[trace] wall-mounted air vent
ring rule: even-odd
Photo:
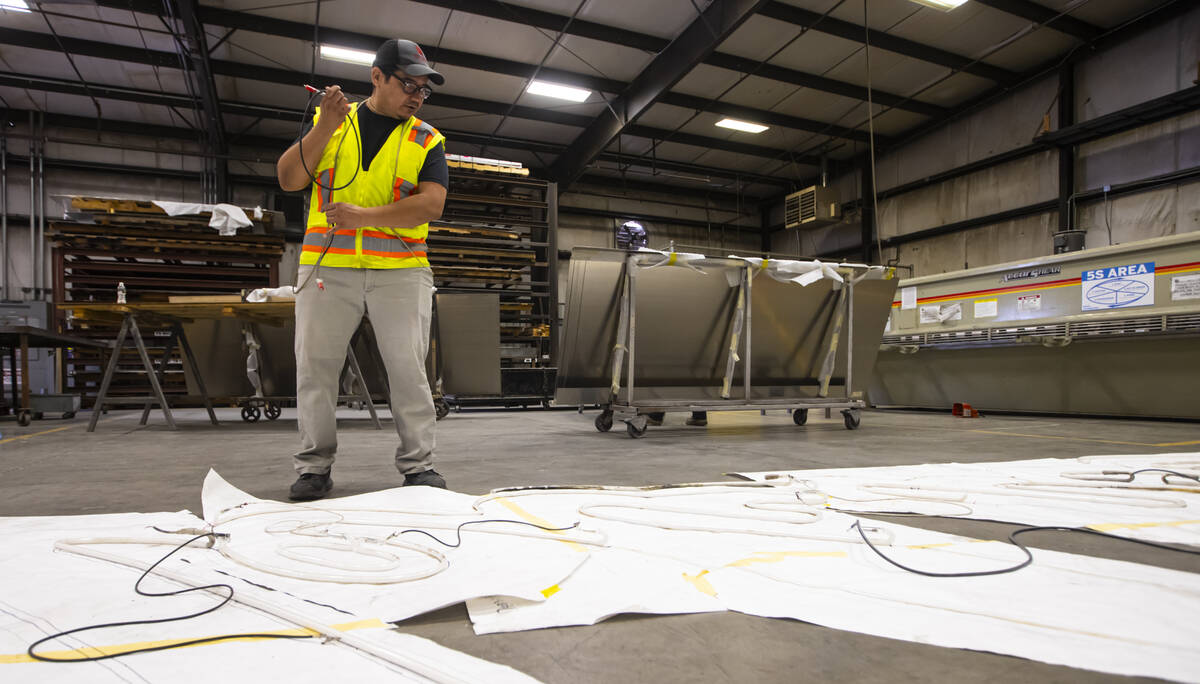
[[[812,186],[788,195],[785,199],[785,228],[810,227],[817,227],[840,221],[842,216],[837,191],[828,187]]]

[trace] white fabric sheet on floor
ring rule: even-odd
[[[224,581],[284,609],[317,615],[323,625],[378,619],[389,622],[464,600],[478,634],[593,623],[620,612],[675,613],[725,610],[802,620],[830,627],[935,645],[994,652],[1103,672],[1200,682],[1200,574],[1035,549],[1033,565],[1016,572],[988,577],[932,578],[909,573],[890,565],[866,547],[853,524],[861,519],[826,508],[825,481],[847,488],[858,482],[906,482],[925,475],[922,467],[859,469],[866,479],[839,480],[850,471],[805,471],[763,482],[639,491],[581,489],[508,491],[480,497],[417,486],[298,505],[257,500],[210,473],[203,490],[204,522],[187,513],[0,521],[0,569],[16,590],[4,602],[3,653],[17,654],[40,633],[131,614],[159,616],[165,611],[129,594],[134,572],[48,549],[56,538],[111,536],[186,538],[149,530],[213,526],[225,551],[188,547],[164,566],[202,582]],[[866,534],[887,554],[902,563],[938,573],[1007,568],[1025,558],[1017,547],[862,519]],[[1177,509],[1039,498],[1017,504],[1044,524],[1094,524],[1101,519],[1133,526]],[[254,643],[199,647],[127,659],[128,663],[173,663],[172,654],[240,649],[292,666],[311,642]],[[229,622],[171,625],[171,636],[277,628],[278,621],[239,607],[209,617]],[[514,520],[569,530],[547,532],[509,523],[486,523],[463,528],[460,548],[446,548],[419,534],[397,534],[416,527],[453,542],[455,525],[487,519]],[[107,545],[104,550],[148,562],[163,556],[167,546]],[[369,583],[389,573],[436,570],[440,552],[450,564],[426,579],[392,584]],[[887,501],[886,506],[951,514],[956,506],[943,501]],[[1135,461],[1105,458],[1102,462],[1052,462],[1081,470],[1126,469]],[[1137,491],[1137,495],[1182,499],[1193,507],[1200,494],[1176,485],[1169,491]],[[1043,462],[1016,463],[1020,478],[1047,477]],[[116,644],[164,637],[161,629],[98,642]],[[981,481],[1008,464],[973,464]],[[1149,457],[1184,468],[1193,456]],[[422,546],[427,554],[385,545],[396,541]],[[320,576],[349,574],[356,581],[324,582]],[[2,668],[54,668],[40,663],[13,663]],[[389,629],[361,629],[390,639],[398,636]],[[1093,518],[1095,505],[1117,517]],[[467,667],[445,654],[447,667]],[[475,681],[505,681],[488,674]],[[503,669],[511,681],[523,675]],[[178,599],[185,606],[203,598]]]
[[[592,623],[621,610],[653,613],[727,609],[761,616],[793,618],[840,629],[929,644],[1000,653],[1091,670],[1200,682],[1200,625],[1193,618],[1200,606],[1200,574],[1035,549],[1033,564],[1015,573],[974,578],[931,578],[905,572],[886,563],[860,542],[852,516],[797,504],[798,486],[764,490],[685,490],[640,497],[614,493],[528,493],[516,500],[530,514],[557,524],[581,518],[605,531],[612,547],[592,551],[589,560],[545,601],[532,603],[487,599],[470,600],[467,607],[479,633]],[[895,540],[880,549],[903,564],[937,572],[964,572],[1008,567],[1025,559],[1017,547],[891,524],[862,521],[878,545],[889,532]],[[782,513],[787,506],[822,514],[817,522],[801,522],[808,516]],[[767,512],[768,507],[788,523],[746,518]],[[588,513],[620,518],[625,521],[588,519]],[[718,527],[725,532],[692,531],[689,527]]]
[[[969,518],[1001,520],[1028,525],[1054,525],[1083,527],[1148,541],[1200,545],[1200,483],[1174,477],[1163,483],[1163,472],[1144,472],[1128,483],[1077,479],[1081,477],[1120,477],[1117,473],[1151,468],[1200,475],[1200,452],[1146,455],[1091,456],[1072,459],[1042,459],[1002,462],[929,464],[880,467],[735,473],[740,477],[759,482],[793,479],[828,496],[829,507],[866,511],[907,510]],[[944,503],[915,499],[907,496],[942,498]]]
[[[48,663],[31,660],[25,650],[35,641],[55,632],[103,622],[159,618],[202,610],[221,600],[203,591],[169,599],[137,596],[132,589],[140,570],[53,549],[56,541],[66,538],[154,537],[153,527],[180,528],[202,526],[202,521],[188,512],[0,519],[0,682],[119,682],[372,681],[423,682],[435,681],[333,641],[317,639],[272,639],[218,642],[86,663]],[[199,618],[173,623],[124,627],[82,633],[40,646],[36,652],[56,658],[79,658],[76,650],[91,646],[123,650],[211,636],[247,633],[301,633],[294,624],[233,602],[215,612]],[[305,615],[383,648],[426,663],[454,681],[526,684],[536,681],[520,672],[449,649],[423,638],[402,633],[374,616],[350,615],[330,607],[303,602]],[[241,596],[280,597],[278,593],[218,574],[198,572],[194,575],[231,584]],[[105,551],[119,551],[152,562],[168,552],[172,546],[105,545]],[[142,588],[149,591],[174,591],[181,586],[160,578],[148,578]],[[192,575],[192,568],[175,556],[163,566]],[[203,549],[188,549],[187,555],[214,553]]]

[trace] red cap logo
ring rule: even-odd
[[[421,61],[426,61],[427,59],[425,55],[419,46],[415,46],[416,48],[417,55],[423,60]]]

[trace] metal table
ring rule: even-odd
[[[71,312],[76,321],[93,321],[120,324],[119,332],[113,345],[114,351],[105,370],[87,430],[93,432],[105,405],[120,404],[140,404],[144,406],[140,424],[145,425],[153,404],[161,406],[167,424],[173,429],[177,429],[170,406],[162,389],[162,379],[176,343],[181,346],[183,361],[194,375],[212,424],[218,424],[200,369],[182,324],[200,320],[234,319],[246,323],[261,323],[279,325],[294,318],[294,301],[252,303],[248,302],[108,303],[62,303],[58,308]],[[126,337],[132,338],[137,349],[152,392],[151,396],[114,398],[107,395]],[[144,323],[169,328],[171,332],[160,364],[156,369],[149,357],[138,324],[139,320]],[[374,404],[364,385],[363,400],[379,428]],[[353,370],[362,378],[361,369],[352,348],[347,353]]]
[[[85,338],[57,333],[46,329],[29,326],[0,326],[0,361],[5,355],[2,350],[7,350],[12,380],[12,405],[19,424],[23,426],[28,425],[31,419],[30,390],[28,380],[29,367],[28,356],[30,348],[60,349],[68,347],[92,347],[105,349],[110,348],[110,344]],[[17,351],[20,351],[20,364],[18,373]]]

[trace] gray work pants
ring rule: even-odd
[[[364,315],[369,314],[390,385],[389,405],[400,441],[395,454],[395,464],[402,475],[432,469],[436,415],[424,366],[429,342],[433,289],[432,272],[429,268],[376,269],[324,267],[318,272],[325,289],[319,289],[315,276],[297,296],[295,351],[297,366],[297,402],[302,450],[293,457],[297,473],[328,473],[334,461],[337,445],[335,411],[339,390],[339,377],[347,357],[348,344]],[[312,266],[300,266],[298,282],[304,282]],[[367,378],[369,386],[379,387],[378,382]]]

